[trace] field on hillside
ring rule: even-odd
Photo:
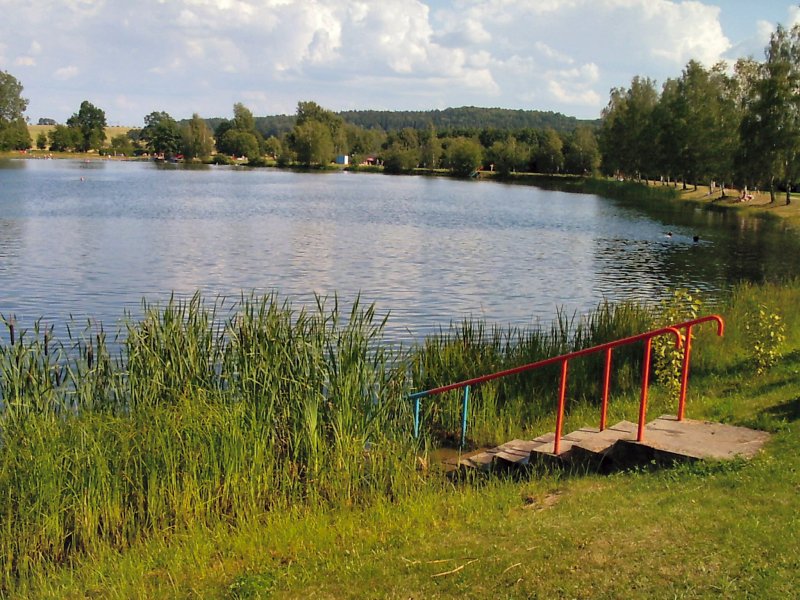
[[[105,128],[106,136],[106,143],[108,144],[112,138],[118,135],[123,135],[134,128],[129,126],[110,126]],[[49,125],[28,125],[28,130],[34,145],[35,145],[36,139],[39,134],[43,132],[46,134],[50,132],[54,127]]]

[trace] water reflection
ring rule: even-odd
[[[312,174],[213,167],[199,170],[124,162],[14,161],[14,168],[0,169],[0,259],[0,312],[65,321],[70,314],[114,322],[126,308],[137,312],[141,298],[164,301],[172,291],[185,297],[200,289],[211,299],[219,295],[237,299],[242,291],[277,292],[301,302],[312,302],[312,293],[338,294],[345,304],[359,296],[392,314],[388,327],[395,338],[418,337],[469,314],[500,323],[524,324],[552,318],[559,306],[569,312],[589,310],[604,298],[658,299],[674,286],[699,287],[712,293],[741,278],[758,280],[796,273],[797,241],[773,223],[722,212],[699,211],[688,205],[645,205],[518,186],[424,178],[334,173]]]

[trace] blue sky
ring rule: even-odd
[[[233,102],[245,103],[256,115],[293,113],[298,100],[314,100],[332,110],[359,109],[418,110],[468,105],[555,111],[582,118],[598,118],[612,87],[626,86],[636,74],[662,81],[678,75],[690,58],[708,64],[750,55],[761,60],[770,33],[779,22],[788,26],[800,21],[800,10],[795,3],[775,0],[684,1],[662,0],[33,0],[0,0],[0,68],[20,79],[30,102],[27,115],[33,123],[45,116],[64,122],[85,99],[104,109],[110,124],[141,125],[145,114],[161,109],[180,119],[197,112],[205,117],[231,116]]]

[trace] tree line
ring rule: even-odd
[[[265,134],[264,127],[272,127],[268,118],[258,118],[242,103],[234,104],[232,118],[203,119],[197,113],[189,120],[179,121],[164,111],[155,111],[144,117],[143,126],[106,140],[105,131],[107,123],[104,111],[87,100],[64,124],[55,124],[48,133],[41,132],[35,141],[36,148],[54,151],[93,151],[127,156],[149,154],[164,158],[226,163],[233,157],[246,159],[248,164],[256,166],[276,163],[281,166],[325,167],[337,156],[347,156],[352,162],[381,165],[388,173],[407,173],[417,168],[446,169],[464,177],[483,167],[507,174],[518,171],[594,173],[601,161],[593,126],[580,125],[570,132],[553,129],[462,126],[438,130],[430,120],[418,128],[409,126],[394,130],[358,125],[312,101],[299,101],[294,117],[280,117],[282,133]],[[24,150],[32,146],[23,115],[27,101],[21,98],[22,87],[12,76],[5,74],[15,84],[9,95],[17,99],[8,122],[8,134],[0,148]],[[510,114],[520,112],[495,109],[457,109],[463,114]]]
[[[734,185],[746,190],[750,188],[768,189],[774,203],[777,190],[786,192],[786,204],[790,203],[790,192],[800,179],[800,25],[789,29],[778,26],[765,50],[765,59],[762,63],[751,58],[737,60],[731,72],[724,62],[707,69],[695,61],[690,61],[679,77],[668,79],[659,90],[652,79],[636,76],[629,87],[612,89],[608,105],[603,111],[599,135],[604,172],[639,179],[659,179],[684,185],[703,183],[721,187],[724,196],[726,185]]]

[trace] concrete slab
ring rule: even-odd
[[[598,428],[588,427],[584,427],[561,437],[558,457],[564,459],[570,455],[573,445],[591,438],[599,432]],[[538,455],[547,455],[555,457],[554,451],[555,447],[555,437],[553,433],[553,440],[540,445],[533,449],[533,452]]]
[[[643,446],[659,453],[692,459],[712,459],[725,460],[737,457],[752,458],[771,437],[768,433],[751,429],[718,423],[685,419],[681,422],[669,414],[660,417],[646,426],[642,443],[623,439],[624,444]]]
[[[590,454],[596,454],[598,455],[607,453],[617,441],[624,439],[635,439],[637,432],[637,425],[629,421],[620,421],[620,422],[580,441],[574,445],[574,450],[580,449]]]
[[[496,460],[501,462],[505,466],[517,465],[522,466],[528,464],[532,449],[553,439],[554,435],[549,433],[530,440],[514,439],[497,447],[464,457],[459,461],[459,465],[468,468],[483,470],[490,470]]]
[[[554,454],[555,434],[549,433],[530,440],[516,439],[496,447],[460,456],[454,463],[461,469],[473,469],[488,471],[496,467],[511,468],[528,465],[533,461],[540,463],[552,462],[562,464],[570,460],[595,462],[601,465],[621,466],[648,462],[653,459],[671,461],[683,459],[730,459],[736,457],[753,457],[770,437],[768,433],[719,423],[691,420],[678,421],[674,416],[665,415],[646,425],[643,442],[636,442],[637,424],[627,421],[622,421],[602,431],[587,426],[561,437],[559,456]]]

